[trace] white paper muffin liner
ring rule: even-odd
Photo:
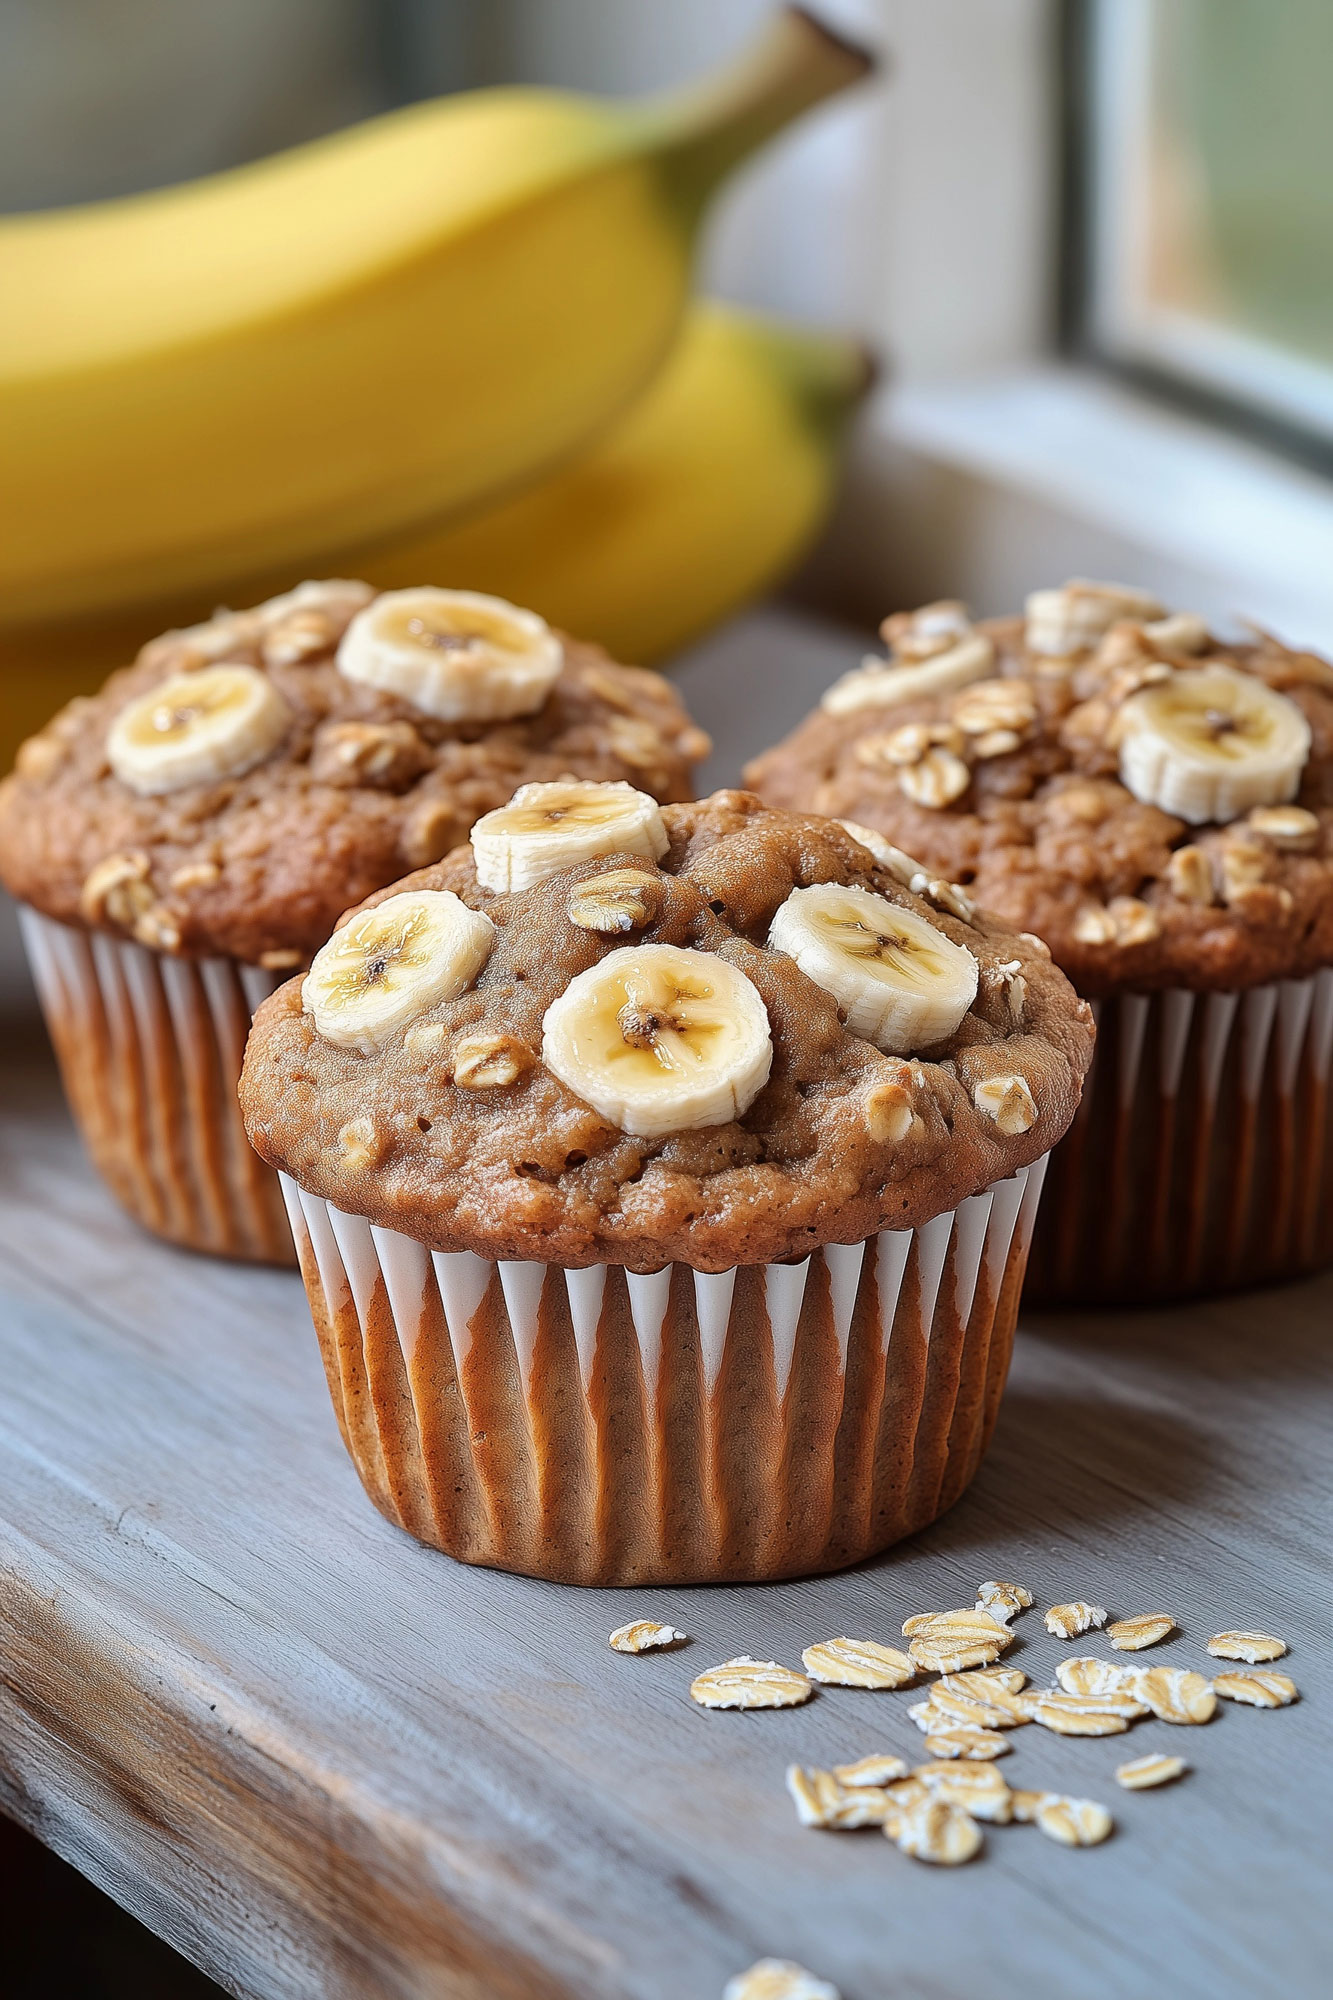
[[[1333,968],[1308,977],[1230,993],[1168,992],[1119,996],[1097,1003],[1098,1037],[1091,1072],[1071,1130],[1055,1150],[1029,1268],[1029,1303],[1151,1302],[1291,1278],[1333,1262],[1333,1137],[1329,1093],[1333,1038]]]
[[[225,958],[178,959],[99,932],[68,926],[24,906],[18,913],[27,954],[71,1109],[94,1163],[123,1206],[146,1228],[176,1243],[215,1254],[291,1265],[295,1258],[276,1176],[248,1146],[235,1093],[254,1008],[287,976]]]
[[[825,1571],[858,1561],[937,1518],[967,1487],[990,1437],[1009,1363],[1017,1304],[1046,1163],[1043,1159],[913,1231],[888,1231],[851,1246],[828,1245],[799,1263],[744,1267],[710,1275],[679,1264],[642,1276],[605,1264],[582,1269],[439,1252],[307,1193],[281,1177],[341,1432],[370,1498],[393,1522],[459,1559],[585,1585],[759,1579]]]

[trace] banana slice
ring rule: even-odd
[[[337,666],[347,678],[395,693],[428,715],[450,722],[488,722],[532,713],[543,706],[559,674],[563,658],[562,644],[540,616],[497,597],[471,592],[424,587],[383,593],[352,620],[338,647]]]
[[[994,659],[994,646],[987,636],[975,632],[955,645],[914,665],[897,665],[869,657],[860,668],[847,673],[826,690],[820,702],[824,711],[838,717],[866,707],[881,707],[958,689],[990,675]]]
[[[1027,597],[1025,643],[1030,652],[1054,657],[1069,656],[1096,644],[1117,620],[1160,620],[1166,608],[1152,595],[1129,586],[1073,579],[1061,588],[1034,591]]]
[[[825,884],[793,890],[772,920],[767,944],[793,958],[807,976],[834,996],[844,1011],[848,1030],[888,1053],[905,1054],[935,1044],[955,1031],[977,995],[979,968],[974,957],[924,920],[866,889]]]
[[[415,891],[392,896],[339,929],[314,958],[302,987],[302,1006],[325,1041],[369,1055],[384,1047],[399,1030],[435,1004],[455,998],[472,983],[491,951],[496,928],[486,916],[470,909],[452,892]]]
[[[735,966],[713,954],[663,944],[618,948],[573,979],[566,990],[546,1011],[543,1027],[543,1061],[562,1083],[626,1133],[649,1137],[726,1123],[743,1115],[767,1082],[773,1058],[767,1010],[757,989]]]
[[[575,864],[610,853],[630,853],[658,861],[670,842],[656,800],[624,782],[604,784],[568,779],[521,786],[508,804],[478,819],[470,835],[478,881],[499,894],[521,890]]]
[[[1117,713],[1121,780],[1137,799],[1156,805],[1191,824],[1230,822],[1256,807],[1285,803],[1296,795],[1312,741],[1311,729],[1299,706],[1255,677],[1219,663],[1179,672],[1129,698]]]
[[[286,733],[292,718],[288,706],[267,675],[247,665],[220,665],[170,677],[120,710],[108,733],[106,748],[113,773],[139,795],[154,795],[243,773],[268,757]]]

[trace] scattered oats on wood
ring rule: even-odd
[[[1206,1649],[1210,1655],[1223,1659],[1238,1660],[1253,1664],[1270,1661],[1285,1655],[1288,1650],[1286,1642],[1274,1636],[1254,1631],[1233,1630],[1220,1633],[1208,1640]]]
[[[987,1700],[993,1699],[996,1689],[1011,1696],[1026,1687],[1027,1675],[1017,1668],[997,1665],[987,1665],[976,1669],[946,1675],[939,1685],[966,1693],[974,1693]]]
[[[963,1671],[994,1662],[1002,1650],[1001,1643],[989,1639],[969,1641],[961,1637],[955,1638],[940,1636],[912,1638],[908,1649],[911,1657],[921,1669],[943,1674]]]
[[[747,1709],[778,1708],[801,1705],[815,1692],[811,1680],[778,1663],[757,1661],[748,1656],[738,1656],[696,1677],[690,1688],[691,1699],[703,1707],[717,1709]]]
[[[988,1764],[965,1764],[949,1761],[922,1764],[914,1768],[913,1775],[936,1795],[976,1818],[999,1824],[1009,1823],[1012,1811],[1010,1790],[1001,1773]]]
[[[1294,1683],[1288,1676],[1274,1672],[1254,1671],[1249,1673],[1225,1672],[1215,1676],[1212,1685],[1217,1695],[1228,1700],[1262,1708],[1274,1708],[1288,1705],[1299,1697]]]
[[[1147,1705],[1159,1720],[1177,1724],[1203,1724],[1211,1719],[1217,1709],[1213,1685],[1197,1672],[1179,1668],[1157,1667],[1135,1671],[1131,1685],[1135,1696]]]
[[[908,1774],[908,1767],[904,1759],[890,1753],[871,1753],[853,1762],[833,1767],[833,1775],[840,1783],[851,1788],[866,1787],[880,1788]]]
[[[638,1620],[619,1627],[609,1635],[610,1647],[618,1652],[635,1654],[649,1650],[674,1646],[685,1641],[688,1635],[669,1624],[658,1623],[648,1620]]]
[[[947,1866],[959,1865],[973,1858],[982,1848],[983,1836],[974,1819],[940,1797],[930,1797],[912,1810],[892,1815],[885,1821],[885,1833],[896,1842],[901,1851],[926,1862]]]
[[[1106,1808],[1093,1801],[1050,1793],[1045,1793],[1033,1811],[1032,1820],[1046,1836],[1070,1847],[1084,1847],[1098,1844],[1107,1838],[1113,1827],[1113,1820]]]
[[[1007,1625],[1018,1612],[1031,1607],[1033,1600],[1031,1593],[1021,1586],[1008,1582],[992,1580],[978,1584],[976,1610],[985,1613],[998,1622]],[[1009,967],[1001,967],[1001,971],[1008,971]]]
[[[765,1958],[729,1980],[723,1991],[722,2000],[842,2000],[839,1992],[832,1984],[817,1977],[795,1962]]]
[[[904,1621],[902,1628],[903,1636],[911,1638],[962,1637],[968,1640],[981,1639],[1009,1645],[1015,1636],[986,1610],[965,1608],[940,1612],[917,1614]]]
[[[941,1681],[932,1688],[929,1697],[934,1708],[950,1719],[950,1726],[960,1724],[966,1727],[986,1729],[1001,1729],[1013,1726],[1016,1717],[999,1703],[988,1699],[982,1691],[960,1690]],[[1003,1690],[991,1690],[1002,1695]]]
[[[1114,1649],[1121,1651],[1139,1651],[1160,1642],[1177,1629],[1175,1620],[1166,1614],[1142,1614],[1128,1619],[1116,1621],[1105,1627],[1105,1634]]]
[[[1011,1788],[1011,1821],[1015,1824],[1030,1824],[1035,1823],[1037,1811],[1043,1801],[1049,1795],[1039,1790],[1019,1788]]]
[[[1112,1696],[1083,1697],[1052,1692],[1044,1698],[1034,1695],[1029,1710],[1031,1719],[1042,1727],[1059,1734],[1069,1736],[1100,1736],[1125,1732],[1130,1721],[1145,1712],[1140,1704],[1130,1704],[1127,1710],[1119,1710],[1108,1706]]]
[[[1170,1782],[1182,1776],[1189,1767],[1183,1757],[1162,1753],[1152,1753],[1125,1763],[1116,1768],[1115,1775],[1121,1786],[1130,1790],[1152,1789]]]
[[[829,1771],[791,1764],[786,1771],[786,1786],[802,1825],[829,1830],[850,1830],[883,1825],[888,1807],[888,1794],[881,1788],[845,1786]]]
[[[1108,1612],[1103,1608],[1080,1600],[1051,1606],[1045,1615],[1044,1623],[1048,1632],[1057,1637],[1068,1639],[1105,1625]]]
[[[888,1797],[890,1814],[901,1814],[915,1809],[929,1800],[933,1795],[930,1787],[917,1777],[910,1775],[885,1787]]]
[[[927,1734],[925,1743],[933,1758],[962,1760],[972,1762],[986,1762],[1008,1753],[1012,1747],[1007,1737],[993,1730],[970,1723],[960,1722]]]
[[[1055,1670],[1058,1683],[1067,1694],[1095,1696],[1130,1687],[1136,1669],[1087,1655],[1059,1662]]]
[[[931,1698],[909,1705],[907,1713],[922,1733],[927,1733],[952,1726],[956,1719],[945,1710],[936,1705],[932,1694]]]
[[[916,1669],[912,1660],[900,1650],[871,1641],[841,1637],[807,1647],[802,1654],[803,1664],[812,1678],[825,1684],[881,1690],[902,1687],[915,1677]]]

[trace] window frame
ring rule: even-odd
[[[1134,325],[1132,309],[1116,296],[1116,277],[1123,256],[1124,176],[1134,140],[1124,131],[1124,101],[1133,85],[1126,71],[1141,59],[1152,0],[1059,0],[1061,205],[1059,223],[1058,293],[1060,346],[1065,356],[1103,371],[1148,395],[1266,447],[1325,476],[1333,476],[1333,373],[1253,337],[1164,327],[1147,333]],[[1108,93],[1120,94],[1119,122]],[[1107,78],[1108,60],[1117,73]]]

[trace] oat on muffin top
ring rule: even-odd
[[[21,748],[13,774],[0,786],[0,877],[14,895],[55,918],[131,936],[161,952],[224,955],[274,968],[301,965],[327,936],[341,910],[406,871],[440,858],[522,783],[567,775],[628,782],[666,801],[692,797],[691,767],[710,747],[667,682],[653,672],[617,665],[598,647],[553,634],[536,615],[472,593],[425,590],[377,594],[363,582],[308,583],[280,598],[153,641],[94,697],[75,699]]]
[[[291,980],[259,1010],[248,1047],[240,1097],[252,1144],[311,1193],[438,1248],[580,1266],[598,1260],[645,1271],[678,1260],[705,1270],[802,1257],[818,1245],[915,1227],[1047,1152],[1071,1122],[1092,1048],[1091,1016],[1036,939],[1015,937],[867,830],[861,839],[835,822],[774,812],[743,791],[638,814],[623,793],[607,803],[606,846],[569,861],[586,828],[559,787],[535,788],[476,828],[473,844],[366,902],[338,930],[303,981]],[[547,808],[553,872],[538,875]],[[520,889],[487,887],[516,873],[536,877]]]
[[[884,621],[889,661],[870,660],[827,691],[820,709],[747,768],[746,779],[771,805],[863,820],[952,880],[1003,921],[1042,936],[1081,992],[1094,996],[1125,988],[1227,990],[1310,973],[1333,962],[1333,664],[1261,632],[1236,645],[1130,587],[1074,582],[1030,597],[1025,618],[971,622],[963,605],[946,601]]]

